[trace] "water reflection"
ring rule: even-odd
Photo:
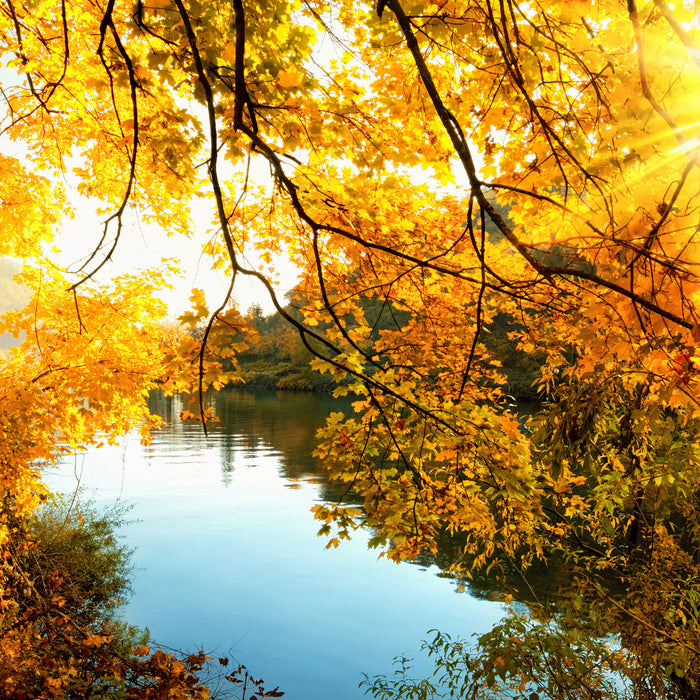
[[[168,421],[146,448],[134,436],[128,436],[120,446],[94,451],[80,458],[83,484],[101,501],[108,502],[120,497],[134,504],[133,516],[139,520],[126,529],[127,542],[136,549],[134,595],[124,614],[131,623],[149,627],[154,639],[175,649],[202,646],[216,656],[231,655],[272,687],[279,685],[289,700],[358,700],[364,696],[357,686],[363,673],[390,673],[392,657],[403,653],[416,654],[429,628],[465,636],[488,629],[501,616],[501,605],[454,593],[454,583],[440,578],[433,563],[395,565],[367,549],[368,533],[360,532],[337,550],[325,550],[310,509],[314,504],[338,499],[317,461],[310,457],[316,430],[339,403],[310,394],[264,394],[238,389],[208,396],[221,420],[205,437],[197,421],[179,421],[180,411],[193,408],[182,399],[153,394],[150,408]],[[68,462],[48,479],[54,489],[66,492],[75,487],[75,468]]]
[[[316,444],[315,435],[332,411],[351,411],[349,400],[335,399],[328,395],[297,392],[258,391],[235,387],[217,392],[207,392],[204,398],[204,406],[213,408],[220,421],[207,424],[208,437],[204,436],[201,426],[197,421],[179,421],[180,412],[185,409],[195,414],[199,412],[198,396],[164,396],[162,392],[153,392],[149,398],[149,410],[165,418],[168,425],[156,434],[156,450],[164,443],[177,442],[189,449],[196,445],[220,451],[223,484],[230,484],[237,454],[245,458],[263,453],[278,456],[281,475],[289,481],[287,487],[294,488],[301,481],[320,485],[323,500],[336,501],[347,489],[329,484],[321,464],[311,456]]]

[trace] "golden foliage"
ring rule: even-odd
[[[174,235],[189,233],[188,201],[205,197],[218,232],[205,251],[232,281],[251,275],[265,283],[278,309],[345,393],[356,392],[356,417],[332,416],[318,448],[333,477],[362,495],[365,509],[319,508],[324,531],[346,535],[358,521],[376,530],[376,539],[395,560],[433,551],[446,531],[463,542],[456,568],[495,567],[504,557],[523,566],[563,551],[588,595],[604,596],[589,579],[591,570],[621,580],[641,597],[662,580],[646,570],[696,574],[698,461],[699,219],[698,31],[695,3],[556,2],[387,0],[379,3],[258,0],[220,5],[174,0],[94,3],[41,0],[25,5],[8,0],[0,11],[0,55],[4,62],[2,134],[24,145],[24,157],[0,155],[0,253],[29,261],[22,280],[35,295],[26,307],[6,315],[3,327],[24,339],[0,369],[0,491],[19,515],[29,512],[43,494],[35,473],[37,462],[140,426],[145,435],[155,421],[144,408],[143,395],[159,381],[170,392],[221,385],[237,378],[235,356],[255,334],[226,297],[214,313],[196,291],[186,333],[166,333],[156,324],[165,311],[152,297],[164,280],[160,272],[136,273],[99,284],[130,209]],[[683,624],[623,600],[607,631],[627,633],[646,619],[659,640],[639,649],[665,663],[677,688],[693,682],[689,657],[670,648],[698,649],[698,624],[690,593],[675,607]],[[72,213],[60,178],[71,176],[80,194],[96,199],[104,219],[103,240],[78,278],[59,275],[42,256],[62,217]],[[508,379],[486,336],[505,317],[522,351],[537,354],[541,367],[538,389],[548,403],[525,431],[510,406]],[[273,292],[274,255],[288,253],[301,275],[294,308],[283,306]],[[253,247],[260,253],[259,267],[249,267],[242,253]],[[265,164],[274,182],[255,175]]]

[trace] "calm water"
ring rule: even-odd
[[[394,656],[417,654],[421,641],[432,628],[465,636],[488,629],[502,615],[501,605],[457,592],[453,582],[437,576],[438,568],[388,562],[366,546],[369,535],[361,531],[338,549],[327,550],[309,508],[335,496],[311,455],[314,432],[331,410],[339,408],[330,399],[295,393],[263,394],[234,389],[210,397],[221,419],[206,439],[197,423],[178,421],[182,400],[152,396],[152,408],[169,422],[148,447],[141,446],[135,436],[126,436],[118,447],[103,448],[80,456],[47,477],[50,487],[62,492],[73,491],[77,475],[86,491],[99,504],[121,499],[133,504],[133,522],[122,531],[135,553],[134,595],[123,611],[128,622],[149,628],[154,641],[178,649],[203,648],[214,655],[232,657],[272,688],[279,685],[287,700],[356,700],[365,696],[357,686],[363,674],[389,673]]]

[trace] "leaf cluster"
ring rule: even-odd
[[[6,697],[25,698],[160,698],[164,697],[207,698],[210,692],[199,682],[197,675],[207,660],[203,654],[191,656],[181,661],[158,650],[152,654],[146,645],[147,635],[115,618],[117,609],[129,590],[130,552],[117,538],[116,529],[122,524],[126,510],[119,505],[102,512],[88,503],[68,508],[55,501],[31,520],[13,518],[6,499],[4,515],[11,525],[10,536],[2,543],[2,623],[0,627],[0,684]]]

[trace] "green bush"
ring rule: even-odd
[[[33,521],[28,524],[29,536],[37,545],[27,551],[25,564],[37,589],[45,588],[48,596],[51,581],[61,580],[61,593],[65,601],[65,612],[83,624],[101,626],[106,622],[113,623],[117,608],[127,600],[131,592],[132,550],[121,541],[117,531],[126,523],[126,515],[132,507],[122,502],[100,509],[91,501],[83,502],[76,498],[69,503],[54,495],[41,509]]]

